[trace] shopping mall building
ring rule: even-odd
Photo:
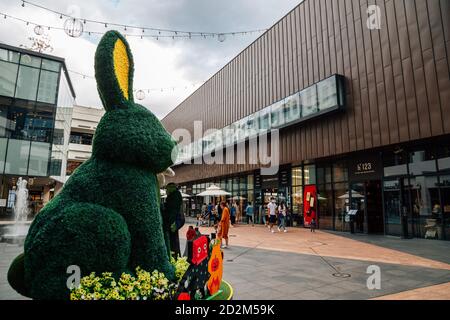
[[[30,210],[30,218],[38,212],[64,184],[66,171],[72,111],[75,99],[75,94],[67,70],[64,59],[53,56],[6,45],[0,43],[0,220],[7,220],[13,217],[12,209],[14,204],[16,183],[19,177],[26,179],[28,183]]]
[[[287,203],[295,226],[308,226],[310,210],[317,211],[319,228],[328,230],[349,231],[351,220],[356,232],[427,238],[450,239],[450,2],[446,0],[401,0],[365,1],[305,0],[240,53],[162,120],[169,133],[184,128],[194,139],[180,141],[181,152],[174,169],[177,175],[172,179],[182,186],[185,192],[195,195],[214,182],[238,199],[243,209],[249,200],[255,205],[257,215],[261,218],[261,209],[271,196]],[[271,144],[278,143],[279,171],[270,175],[262,174],[263,163],[249,161],[255,133],[270,132]],[[205,155],[215,156],[229,149],[235,150],[235,162],[231,164],[198,164],[205,161]],[[195,121],[201,121],[203,131],[210,129],[220,130],[203,136],[194,130]],[[198,210],[199,204],[208,199],[192,197],[188,207]],[[238,161],[237,150],[244,145],[244,161]]]

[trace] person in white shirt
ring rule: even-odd
[[[267,205],[269,216],[269,231],[273,233],[274,233],[273,227],[276,223],[277,206],[275,200],[275,198],[271,198],[271,202]]]

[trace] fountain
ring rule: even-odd
[[[18,180],[16,185],[15,200],[13,208],[14,216],[14,221],[13,225],[6,226],[3,237],[2,236],[2,241],[12,243],[22,243],[24,240],[28,232],[29,226],[27,222],[27,218],[29,213],[28,202],[28,197],[27,180],[20,178]]]

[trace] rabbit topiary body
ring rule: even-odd
[[[159,202],[159,187],[156,175],[172,165],[172,152],[176,145],[158,119],[146,108],[134,103],[132,95],[133,60],[126,40],[116,31],[109,31],[103,37],[96,51],[95,66],[98,90],[106,111],[98,126],[94,137],[92,157],[75,171],[57,196],[43,208],[32,223],[25,242],[23,262],[24,273],[22,286],[12,283],[13,287],[24,288],[21,293],[36,299],[69,299],[69,290],[66,284],[68,276],[67,269],[70,265],[78,265],[83,275],[109,271],[119,275],[123,272],[132,273],[138,266],[149,271],[157,270],[164,273],[170,279],[174,279],[174,272],[165,246]]]

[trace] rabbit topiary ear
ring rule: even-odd
[[[117,31],[108,31],[102,38],[97,48],[95,56],[95,74],[98,91],[106,112],[117,108],[127,108],[133,101],[133,95],[132,84],[134,68],[132,55],[128,44],[125,38]]]

